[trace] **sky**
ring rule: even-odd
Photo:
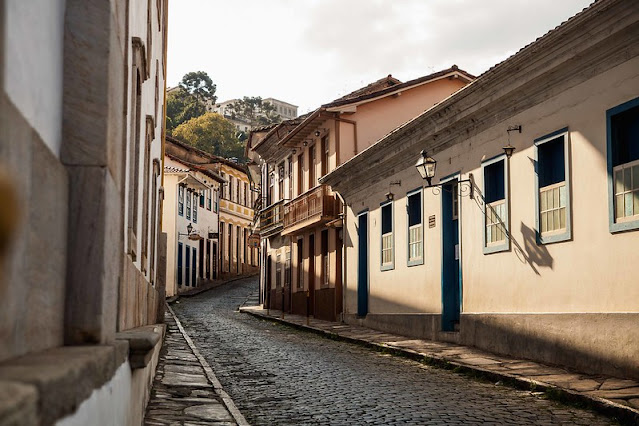
[[[167,86],[176,86],[184,74],[191,71],[206,71],[217,86],[218,102],[245,96],[271,97],[297,105],[300,115],[390,74],[402,81],[420,77],[455,65],[472,74],[478,75],[505,59],[589,5],[593,0],[169,0]]]

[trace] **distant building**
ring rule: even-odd
[[[198,286],[219,277],[218,263],[219,217],[219,197],[221,185],[227,182],[218,174],[204,167],[194,164],[179,156],[182,151],[173,147],[178,141],[167,136],[166,144],[168,148],[164,163],[164,191],[165,195],[162,226],[167,238],[166,296],[170,297]]]
[[[167,139],[166,154],[174,158],[179,158],[182,162],[202,172],[206,171],[215,173],[222,180],[218,195],[219,203],[219,208],[218,212],[219,222],[218,234],[210,238],[215,245],[218,255],[216,269],[219,277],[225,277],[250,274],[257,272],[259,248],[249,242],[254,214],[253,206],[258,196],[252,189],[246,167],[233,161],[209,154],[178,140],[171,138]],[[180,232],[186,232],[183,228]]]
[[[307,314],[323,319],[334,320],[341,317],[343,297],[343,205],[330,186],[320,184],[320,178],[370,146],[393,129],[444,99],[473,80],[473,76],[455,66],[447,69],[403,83],[389,75],[328,104],[322,106],[310,114],[275,125],[255,129],[250,135],[247,146],[251,169],[261,183],[261,206],[257,228],[262,238],[261,296],[265,306],[298,314]]]
[[[228,108],[229,105],[239,101],[239,99],[232,99],[214,104],[207,104],[207,111],[216,112],[222,115],[233,123],[238,130],[248,133],[252,129],[251,124],[242,120],[231,118],[231,114]],[[298,107],[292,104],[272,98],[267,98],[262,100],[271,104],[275,107],[275,113],[285,120],[296,118]]]

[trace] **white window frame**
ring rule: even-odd
[[[505,154],[501,154],[483,162],[482,161],[481,174],[483,185],[484,208],[483,211],[483,227],[482,231],[483,237],[483,254],[489,254],[501,252],[510,250],[510,239],[509,212],[510,208],[509,197],[509,161]],[[504,199],[490,203],[486,203],[485,198],[487,192],[485,174],[485,169],[492,165],[503,161],[504,165]],[[488,241],[488,236],[487,234],[489,226],[494,226],[497,222],[489,222],[490,212],[498,213],[494,209],[504,204],[504,210],[503,217],[499,217],[501,222],[504,235],[504,239],[492,242]]]
[[[572,234],[571,219],[572,215],[571,208],[571,196],[570,143],[570,133],[568,128],[564,128],[534,140],[535,175],[535,231],[537,244],[548,244],[572,240]],[[538,171],[539,163],[539,146],[563,136],[564,142],[564,168],[565,174],[564,178],[565,192],[565,228],[562,228],[542,233],[541,201],[540,198],[541,191],[552,190],[554,185],[561,186],[561,183],[559,183],[540,188]]]
[[[613,177],[614,185],[613,190],[614,194],[615,216],[615,223],[631,222],[639,219],[639,160],[636,160],[613,167]],[[618,172],[623,173],[622,184],[623,188],[619,191],[617,177]],[[619,202],[619,196],[623,204],[623,216],[618,216]],[[633,215],[626,215],[628,208],[626,203],[631,204]],[[629,177],[630,189],[626,189],[626,174]],[[627,202],[630,197],[630,203]]]
[[[407,212],[406,216],[407,232],[407,266],[415,266],[424,264],[424,203],[423,188],[421,187],[406,194],[406,208]],[[420,208],[420,223],[417,225],[409,226],[409,198],[414,196],[419,196]],[[421,255],[411,259],[411,245],[418,245]],[[411,234],[412,230],[416,232],[420,240],[411,243]]]
[[[394,269],[395,252],[394,247],[394,205],[393,201],[388,201],[380,204],[380,263],[381,271],[385,271]],[[383,208],[390,205],[391,223],[391,231],[385,234],[382,234],[383,222]],[[390,251],[390,259],[388,262],[384,262],[384,251]],[[384,248],[385,240],[391,247]]]
[[[185,212],[184,211],[184,195],[185,189],[183,185],[179,184],[178,187],[178,215],[183,217]]]

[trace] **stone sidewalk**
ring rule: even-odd
[[[166,330],[165,339],[159,361],[145,417],[144,424],[156,426],[163,425],[238,425],[242,426],[248,424],[231,399],[222,388],[209,365],[199,352],[168,305],[165,315]]]
[[[307,325],[307,317],[289,314],[282,315],[281,311],[273,310],[268,311],[259,306],[242,306],[239,311],[261,318],[281,323],[334,338],[360,344],[420,361],[524,389],[533,389],[540,392],[546,392],[548,396],[561,401],[585,405],[614,418],[624,424],[639,425],[639,382],[603,376],[588,375],[553,366],[498,355],[475,348],[449,343],[415,339],[374,330],[368,328],[310,318]]]

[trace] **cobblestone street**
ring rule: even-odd
[[[237,312],[237,307],[257,290],[257,280],[253,278],[232,283],[174,304],[173,309],[226,390],[249,423],[256,425],[309,424],[424,424],[575,424],[588,425],[611,424],[609,420],[591,412],[557,404],[527,392],[473,380],[452,372],[425,366],[413,361],[379,353],[352,344],[331,340],[258,319]]]

